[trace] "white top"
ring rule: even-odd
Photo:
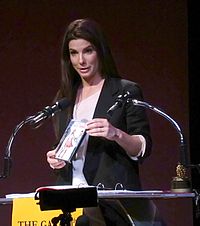
[[[72,185],[76,185],[75,186],[82,184],[87,184],[86,180],[83,173],[83,168],[85,160],[86,151],[88,142],[88,138],[89,136],[90,135],[86,134],[79,148],[74,160],[72,162],[73,168]],[[75,104],[73,114],[73,118],[79,120],[83,120],[83,119],[88,121],[92,119],[94,114],[94,113],[101,90],[100,90],[95,93],[87,98],[83,100],[77,104]]]

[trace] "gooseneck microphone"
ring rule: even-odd
[[[30,125],[36,125],[37,129],[39,127],[41,122],[44,120],[54,116],[56,113],[65,109],[70,105],[70,102],[65,98],[62,99],[58,101],[54,104],[51,106],[47,106],[41,111],[32,116],[29,116],[29,120]]]
[[[189,164],[187,151],[186,146],[185,138],[183,133],[180,127],[176,121],[163,111],[160,109],[146,102],[134,99],[132,95],[128,92],[127,92],[123,95],[121,95],[120,100],[120,104],[117,104],[117,100],[116,102],[107,112],[110,116],[110,112],[113,113],[113,111],[120,107],[124,104],[128,104],[132,103],[135,106],[143,107],[153,111],[164,117],[166,119],[171,123],[178,133],[180,138],[180,145],[179,162],[177,168],[176,166],[177,177],[174,178],[172,182],[172,189],[175,191],[190,191],[190,182],[186,176],[186,167],[195,167],[195,166],[193,165]],[[199,170],[199,165],[195,165]],[[118,105],[117,106],[117,107],[114,106]]]
[[[149,109],[159,114],[169,121],[174,127],[178,133],[180,137],[180,148],[181,146],[180,153],[180,162],[183,166],[187,166],[188,164],[188,162],[186,150],[186,145],[184,135],[180,127],[176,121],[167,114],[158,108],[146,102],[133,99],[132,101],[133,105],[144,107]]]
[[[171,122],[171,123],[177,131],[180,137],[181,148],[180,157],[180,161],[185,167],[188,163],[187,160],[187,156],[185,147],[185,143],[184,136],[180,127],[177,122],[173,119],[167,114],[161,110],[154,106],[146,102],[137,100],[132,98],[134,96],[128,91],[124,93],[126,94],[120,95],[118,97],[114,105],[110,107],[108,111],[107,110],[107,114],[111,116],[116,109],[122,107],[123,103],[126,104],[128,103],[129,104],[132,102],[133,105],[137,106],[144,107],[153,111],[159,114],[169,121]]]
[[[108,116],[109,116],[111,117],[114,111],[121,107],[122,107],[123,103],[126,103],[129,98],[131,98],[131,96],[132,96],[130,92],[127,91],[126,93],[121,95],[121,94],[118,96],[114,104],[115,105],[113,105],[109,108],[107,112]]]
[[[71,103],[65,98],[63,98],[51,106],[48,106],[46,107],[41,111],[32,116],[29,116],[24,119],[26,120],[24,120],[17,125],[13,131],[10,137],[5,151],[4,160],[4,165],[3,172],[0,176],[0,178],[6,178],[10,175],[11,161],[11,148],[15,137],[18,132],[24,125],[28,124],[30,125],[35,127],[33,128],[38,128],[44,120],[54,116],[57,113],[66,109]]]

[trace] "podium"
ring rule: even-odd
[[[155,200],[153,199],[160,200],[172,200],[176,201],[178,198],[178,200],[189,199],[193,199],[197,198],[197,194],[194,192],[179,193],[168,191],[155,190],[141,191],[120,190],[97,190],[93,189],[95,200],[92,201],[93,203],[84,204],[83,207],[89,205],[93,206],[101,200],[109,199],[110,200],[132,199],[148,199]],[[42,210],[43,209],[62,209],[66,210],[66,206],[65,206],[61,203],[62,206],[55,206],[53,202],[53,206],[49,206],[48,200],[48,197],[47,199],[44,203],[42,199]],[[13,198],[0,198],[0,205],[12,205],[13,203]],[[65,189],[60,189],[62,190],[57,190],[56,192],[58,196],[63,197],[64,193],[67,192]],[[52,189],[50,189],[45,191],[49,194],[45,194],[41,191],[42,196],[38,197],[41,198],[45,198],[43,197],[47,195],[47,196],[52,195]],[[74,210],[70,204],[70,206],[69,211]],[[80,206],[83,204],[77,203],[75,204]],[[40,203],[41,200],[39,199],[38,199]],[[96,197],[95,194],[95,190],[96,192]],[[48,204],[46,207],[47,202]]]
[[[192,198],[192,199],[196,198],[197,194],[194,192],[186,192],[180,193],[172,192],[169,190],[164,191],[160,190],[149,190],[139,191],[121,190],[101,190],[97,191],[97,198],[100,199],[114,199],[133,198],[138,198],[157,199],[167,199],[186,198]],[[12,204],[13,200],[13,198],[0,198],[0,205],[3,205]]]

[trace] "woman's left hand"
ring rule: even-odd
[[[88,122],[87,125],[86,129],[87,133],[91,136],[96,136],[103,137],[109,140],[115,140],[115,139],[117,135],[118,129],[111,125],[107,119],[99,118],[95,118]]]
[[[109,140],[114,141],[120,145],[126,152],[129,156],[138,156],[141,152],[141,150],[145,150],[145,146],[143,145],[146,145],[144,138],[143,136],[143,141],[141,141],[141,135],[130,135],[123,131],[113,126],[110,123],[107,119],[99,118],[95,118],[88,122],[86,128],[86,132],[91,136],[103,137]]]

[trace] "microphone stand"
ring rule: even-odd
[[[13,131],[9,139],[5,152],[4,159],[4,163],[3,172],[0,176],[0,179],[4,179],[8,177],[10,174],[10,170],[12,165],[11,156],[11,148],[15,137],[20,129],[25,125],[29,123],[31,124],[31,123],[35,117],[36,116],[30,116],[28,117],[17,125]]]
[[[191,184],[187,176],[186,175],[186,167],[189,167],[187,157],[186,145],[185,141],[184,136],[178,123],[167,114],[154,106],[153,106],[146,102],[133,99],[129,98],[128,100],[127,98],[127,102],[131,102],[130,101],[134,104],[132,105],[144,107],[153,111],[159,114],[169,121],[174,127],[178,133],[180,137],[180,160],[176,168],[176,177],[174,177],[171,183],[171,190],[177,192],[190,192],[191,190]]]
[[[45,107],[42,111],[38,112],[36,115],[30,116],[29,116],[24,120],[17,125],[13,131],[9,140],[5,151],[4,162],[4,166],[2,175],[0,175],[0,179],[4,179],[8,177],[10,175],[11,161],[11,148],[15,137],[19,130],[25,125],[29,123],[29,125],[33,126],[34,129],[39,128],[42,124],[42,120],[47,119],[51,116],[52,117],[54,116],[56,112],[63,110],[70,105],[70,102],[69,102],[64,98],[59,101],[57,101],[54,105]]]

